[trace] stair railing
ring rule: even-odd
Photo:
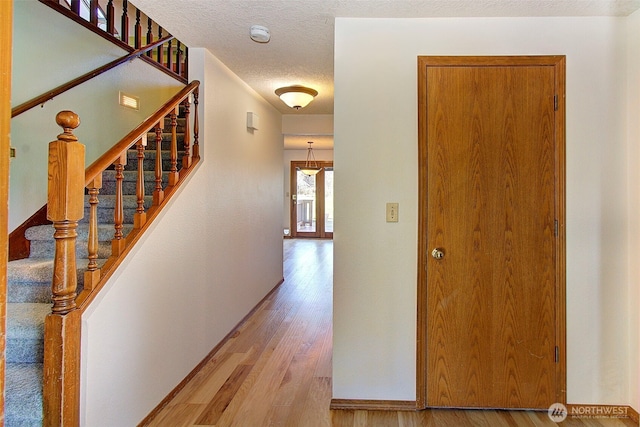
[[[199,81],[194,81],[178,93],[87,168],[84,170],[84,148],[72,132],[79,124],[79,117],[71,111],[60,112],[55,120],[63,129],[57,140],[50,143],[47,218],[53,222],[55,243],[54,270],[52,285],[53,310],[45,319],[45,348],[43,388],[45,426],[79,426],[80,396],[80,332],[82,314],[131,249],[184,180],[195,168],[200,159],[198,109]],[[115,169],[116,187],[114,218],[114,234],[111,243],[111,255],[102,266],[98,266],[98,220],[97,209],[103,174],[112,164]],[[133,147],[137,152],[136,198],[137,202],[133,228],[126,236],[123,230],[123,171],[127,161],[127,151]],[[76,242],[78,221],[83,218],[85,188],[89,198],[89,210],[88,265],[82,291],[77,296],[77,281]],[[145,211],[144,158],[148,132],[154,132],[156,142],[155,183],[151,207]],[[171,137],[169,154],[171,166],[165,183],[162,168],[162,139],[165,117],[170,119]],[[186,122],[182,158],[178,160],[177,133],[177,117],[182,105]],[[194,106],[191,119],[191,102]],[[182,166],[178,172],[178,162]]]
[[[130,249],[131,244],[135,242],[151,218],[155,217],[160,207],[173,192],[179,181],[191,171],[193,165],[200,159],[198,135],[199,127],[197,110],[199,81],[194,81],[182,90],[156,112],[127,135],[85,170],[85,184],[90,197],[88,253],[89,263],[84,279],[84,288],[77,299],[80,308],[84,309],[93,298],[100,285],[105,282],[105,277],[112,273],[122,255]],[[100,269],[97,265],[98,227],[97,209],[99,192],[102,186],[102,173],[112,165],[115,169],[116,189],[114,216],[114,235],[112,241],[112,255]],[[127,161],[127,151],[134,145],[138,154],[136,188],[137,207],[134,216],[134,228],[125,238],[123,231],[123,171]],[[152,130],[156,137],[155,188],[153,192],[152,204],[147,212],[144,208],[145,193],[143,161],[147,143],[147,136]],[[193,95],[194,110],[193,117],[193,134],[188,125],[185,129],[183,153],[181,161],[182,169],[177,170],[178,155],[177,138],[177,118],[179,105],[183,104],[185,120],[190,123],[190,96]],[[164,119],[167,115],[170,120],[171,135],[170,154],[170,165],[166,186],[163,187],[162,152],[161,142],[164,126]]]
[[[139,57],[169,41],[174,36],[167,36],[147,46],[137,49],[132,52],[106,64],[80,76],[70,81],[40,95],[11,109],[11,116],[12,118],[29,110],[30,109],[43,104],[57,96],[85,82],[135,58]]]
[[[79,0],[39,0],[39,1],[84,26],[93,32],[109,40],[130,52],[140,48],[145,44],[149,45],[156,41],[171,35],[158,24],[126,0],[90,0],[86,2]],[[168,40],[155,50],[149,52],[142,58],[177,78],[186,84],[188,77],[188,47],[179,41]],[[147,33],[143,36],[145,28]],[[86,12],[83,8],[87,8]]]

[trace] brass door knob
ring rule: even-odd
[[[436,260],[440,260],[445,257],[443,256],[445,255],[443,250],[440,248],[434,248],[431,254],[433,258],[435,258]]]

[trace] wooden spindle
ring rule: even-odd
[[[80,15],[81,5],[81,0],[71,0],[70,9],[72,12],[79,16]]]
[[[184,49],[183,62],[183,74],[182,74],[187,80],[188,78],[188,54],[189,48],[185,45]]]
[[[193,146],[192,159],[200,159],[199,146],[199,123],[198,108],[199,100],[198,102],[199,92],[199,88],[193,92],[194,100],[194,114],[193,137]]]
[[[146,40],[146,44],[149,45],[153,42],[152,25],[153,22],[151,18],[147,17],[147,29]],[[146,54],[148,57],[152,57],[152,50],[148,50]]]
[[[190,140],[190,95],[184,102],[185,121],[184,136],[184,148],[185,152],[182,159],[182,166],[181,173],[186,171],[191,165]]]
[[[99,280],[101,274],[97,264],[99,239],[98,234],[98,223],[97,210],[99,202],[98,196],[102,185],[102,174],[98,174],[86,187],[89,194],[89,206],[90,204],[89,219],[88,246],[88,263],[87,270],[84,274],[84,290],[92,290]]]
[[[167,61],[166,68],[170,70],[172,70],[173,62],[172,64],[173,56],[173,40],[169,40],[167,46]]]
[[[176,52],[175,74],[181,75],[182,71],[182,57],[181,42],[177,40]]]
[[[170,168],[168,176],[168,186],[174,186],[178,182],[179,176],[177,169],[177,116],[180,108],[176,106],[170,115],[171,136],[170,157]]]
[[[123,172],[125,166],[127,162],[126,151],[114,162],[115,170],[115,183],[116,185],[114,211],[114,236],[112,240],[112,254],[116,256],[120,255],[124,249],[126,244],[123,233],[124,214],[123,205],[123,181],[124,177]]]
[[[90,20],[89,18],[90,23],[96,26],[97,28],[98,24],[98,15],[99,1],[97,0],[90,0],[90,2],[89,9],[90,7],[89,16]]]
[[[145,190],[144,175],[144,160],[145,156],[144,154],[147,143],[147,136],[145,133],[137,144],[138,174],[136,184],[137,205],[136,212],[134,215],[134,228],[139,229],[146,223],[146,213],[144,207]]]
[[[128,10],[127,12],[128,6],[128,0],[123,0],[123,11],[121,19],[121,40],[128,44],[129,44],[129,25]]]
[[[142,38],[141,12],[138,8],[136,11],[136,21],[134,29],[134,47],[137,49],[141,48]]]
[[[163,45],[159,45],[157,49],[157,56],[156,61],[160,64],[162,65],[164,61],[163,50]],[[158,26],[158,40],[162,39],[163,35],[163,30],[161,26]]]
[[[115,27],[115,9],[113,4],[113,0],[109,0],[107,6],[106,14],[107,26],[107,32],[110,34],[115,36],[116,32]]]
[[[155,128],[156,139],[155,137],[156,145],[155,177],[155,188],[153,194],[153,205],[157,206],[163,201],[164,197],[164,192],[162,186],[162,177],[163,173],[162,166],[162,144],[163,122],[159,121]]]
[[[49,144],[48,177],[48,192],[47,219],[53,222],[54,229],[55,251],[52,286],[52,298],[53,302],[52,313],[61,314],[67,314],[76,308],[75,298],[77,285],[75,248],[78,222],[84,216],[84,168],[85,148],[77,139],[72,130],[80,125],[79,117],[71,111],[62,111],[56,115],[56,123],[63,128],[63,133],[58,135],[58,139]]]

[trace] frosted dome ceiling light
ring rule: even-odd
[[[302,86],[290,86],[277,89],[274,93],[280,97],[282,101],[290,107],[298,110],[308,105],[318,94],[316,90]]]
[[[270,33],[269,29],[263,26],[259,25],[253,25],[250,29],[250,38],[254,41],[260,43],[266,43],[270,41]]]

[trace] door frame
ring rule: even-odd
[[[553,66],[555,71],[556,112],[555,117],[556,141],[555,166],[555,196],[557,231],[555,246],[556,256],[555,312],[556,316],[555,328],[558,350],[555,376],[556,380],[556,402],[566,404],[566,251],[565,228],[565,117],[566,113],[565,100],[565,56],[547,56],[418,56],[418,134],[419,190],[417,300],[417,323],[416,406],[419,410],[427,407],[427,351],[428,346],[427,325],[427,260],[430,255],[427,246],[427,200],[426,193],[428,189],[427,174],[427,124],[425,119],[427,110],[427,66]]]
[[[313,233],[304,232],[304,235],[297,231],[297,214],[296,210],[297,200],[293,198],[297,193],[297,167],[305,167],[306,161],[297,161],[293,160],[290,164],[290,191],[291,197],[290,202],[290,233],[292,238],[333,238],[333,232],[326,232],[324,220],[320,221],[316,220],[316,231]],[[324,218],[325,212],[325,191],[324,185],[320,186],[316,183],[316,218]],[[322,174],[324,178],[325,167],[333,168],[333,161],[317,161],[316,165],[322,169],[316,176]],[[325,181],[323,180],[323,185]]]
[[[0,361],[0,425],[4,420],[4,406],[5,372],[6,364],[5,360],[6,316],[7,267],[8,253],[8,207],[10,131],[11,109],[10,102],[11,80],[13,0],[0,1],[0,50],[5,53],[0,61],[0,353],[3,357]]]

